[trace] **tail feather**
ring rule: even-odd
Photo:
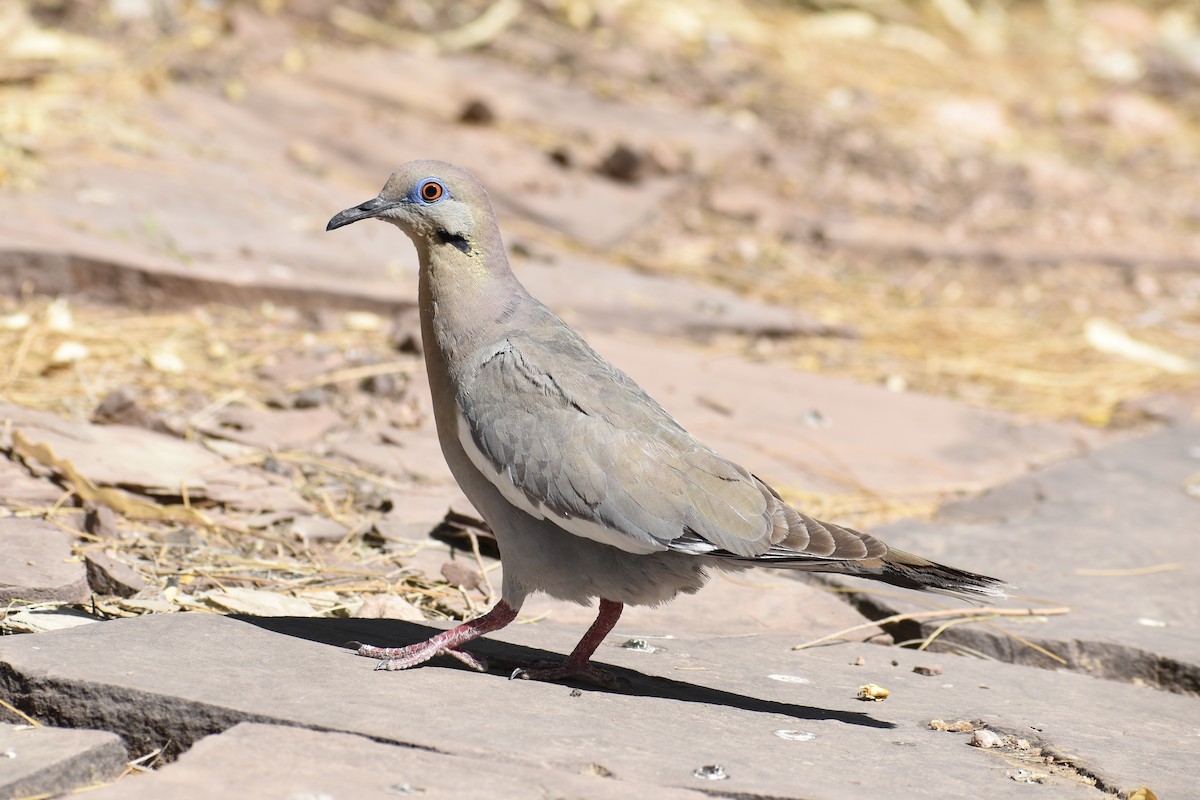
[[[937,593],[970,600],[994,601],[1008,597],[1015,587],[1001,580],[928,560],[900,550],[891,549],[881,558],[857,562],[844,562],[829,570],[876,580],[904,588]]]
[[[942,564],[889,547],[881,557],[858,560],[843,560],[799,556],[750,559],[744,558],[733,559],[744,563],[749,560],[760,566],[842,574],[865,578],[908,589],[936,593],[973,601],[990,602],[1008,597],[1016,588],[1005,581]]]

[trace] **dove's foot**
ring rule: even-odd
[[[376,670],[401,670],[420,665],[438,655],[450,655],[476,671],[486,671],[487,665],[485,660],[461,649],[460,646],[482,635],[502,628],[514,620],[518,611],[502,600],[485,615],[438,634],[425,641],[404,647],[387,648],[355,643],[358,655],[380,660]]]
[[[510,679],[527,679],[543,681],[574,680],[593,684],[605,689],[613,690],[620,689],[621,681],[617,677],[586,662],[581,664],[569,660],[557,665],[539,663],[529,667],[520,667],[511,672]]]
[[[472,669],[482,672],[487,671],[487,661],[464,650],[451,647],[441,646],[432,639],[414,645],[396,648],[386,648],[369,645],[360,645],[356,651],[357,655],[380,660],[375,669],[392,671],[406,669],[420,665],[438,655],[448,655],[457,659]]]
[[[558,664],[539,663],[528,667],[520,667],[513,671],[510,678],[514,679],[521,678],[549,681],[567,679],[575,679],[595,684],[607,689],[619,689],[620,682],[616,677],[591,665],[590,660],[595,651],[618,621],[623,609],[622,603],[601,598],[597,617],[565,662]]]

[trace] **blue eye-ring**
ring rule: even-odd
[[[427,178],[420,183],[414,193],[416,199],[424,203],[434,203],[444,198],[448,193],[445,187],[440,181],[435,178]]]

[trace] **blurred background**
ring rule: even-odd
[[[329,213],[373,194],[392,166],[417,155],[437,154],[479,170],[523,233],[650,271],[691,277],[794,308],[850,335],[757,344],[753,352],[824,371],[1097,426],[1131,424],[1139,415],[1123,401],[1191,381],[1200,351],[1196,108],[1200,90],[1200,32],[1196,3],[960,0],[817,2],[518,0],[438,3],[431,0],[200,2],[185,0],[8,0],[0,11],[0,183],[6,206],[100,236],[134,241],[179,262],[221,254],[222,209],[168,207],[186,198],[140,199],[98,184],[122,171],[196,172],[185,191],[228,209],[247,204],[292,230],[316,229]],[[631,224],[603,190],[578,189],[579,175],[646,190]],[[298,174],[337,190],[273,198],[279,208],[262,209],[263,193]],[[557,219],[555,193],[574,193],[568,221]],[[179,174],[160,176],[158,191],[178,193]],[[229,174],[250,162],[260,174]]]
[[[414,310],[416,258],[400,234],[377,225],[324,233],[330,215],[374,196],[395,164],[417,157],[443,158],[473,169],[490,189],[518,275],[585,333],[626,330],[675,339],[708,354],[840,378],[898,395],[930,396],[1026,422],[1055,424],[1086,442],[1152,426],[1200,386],[1200,6],[1190,2],[1003,0],[345,0],[2,0],[0,13],[0,397],[27,428],[54,429],[37,411],[85,427],[99,454],[157,452],[103,432],[115,421],[164,434],[242,470],[224,483],[186,479],[151,460],[136,477],[64,449],[82,433],[4,443],[35,483],[4,498],[19,514],[44,516],[75,533],[75,554],[115,552],[140,574],[101,612],[118,615],[201,605],[262,613],[287,600],[287,613],[350,613],[403,578],[413,615],[468,616],[489,598],[483,561],[419,578],[404,537],[430,529],[482,533],[464,506],[444,519],[448,489],[430,429]],[[892,492],[860,482],[784,486],[810,510],[862,525],[932,511],[964,483],[948,478],[944,491]],[[821,431],[832,409],[801,409],[786,424]],[[728,402],[700,398],[708,413],[730,416]],[[272,588],[270,601],[237,588]]]

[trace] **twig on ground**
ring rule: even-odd
[[[975,621],[988,620],[995,617],[1014,617],[1062,615],[1070,612],[1069,606],[1056,608],[992,609],[942,609],[931,611],[895,614],[881,619],[847,628],[811,641],[792,646],[791,650],[802,650],[829,641],[841,638],[851,633],[876,627],[882,627],[904,621],[969,618],[961,621]]]

